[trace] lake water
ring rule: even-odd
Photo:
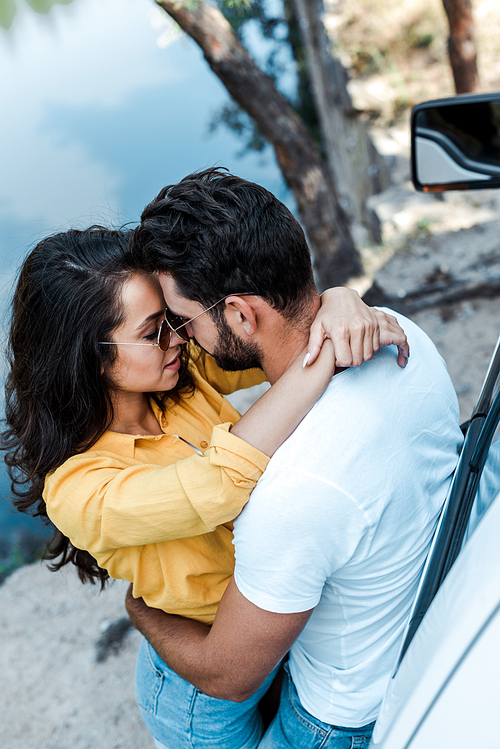
[[[9,33],[0,30],[0,99],[3,103],[0,124],[0,308],[4,337],[8,322],[8,303],[19,264],[32,246],[47,233],[101,223],[117,226],[138,219],[143,207],[166,184],[175,182],[192,171],[218,164],[245,178],[262,184],[290,205],[291,201],[270,148],[262,154],[247,153],[241,157],[242,142],[225,128],[209,134],[209,121],[230,97],[208,67],[198,47],[188,37],[174,38],[168,17],[150,0],[75,0],[72,5],[55,7],[47,18],[33,13],[25,3],[18,3],[22,10]],[[3,465],[0,474],[0,542],[22,529],[38,530],[40,522],[11,512],[8,500],[9,486]],[[250,28],[256,51],[261,43]]]

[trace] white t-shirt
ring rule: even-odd
[[[289,653],[291,673],[303,706],[318,719],[331,724],[358,727],[375,720],[399,649],[401,636],[442,503],[445,498],[462,438],[458,423],[458,402],[444,363],[430,339],[412,322],[397,314],[410,342],[411,356],[404,371],[396,364],[396,347],[382,348],[369,363],[335,374],[326,392],[284,445],[275,454],[240,517],[235,521],[236,583],[242,595],[262,609],[286,614],[315,608],[306,626]]]

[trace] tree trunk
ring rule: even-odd
[[[449,22],[450,34],[448,41],[448,51],[453,74],[456,92],[460,94],[478,91],[480,87],[477,65],[477,54],[476,50],[474,26],[472,15],[471,0],[443,0],[444,8]]]
[[[288,186],[294,193],[300,217],[311,247],[318,287],[322,290],[328,286],[342,284],[352,277],[362,272],[361,262],[350,233],[348,219],[341,207],[335,185],[326,165],[312,140],[306,127],[275,87],[271,79],[261,71],[236,38],[226,20],[219,10],[202,2],[198,3],[189,11],[176,0],[157,0],[158,3],[201,48],[208,63],[237,103],[257,124],[264,138],[273,146],[280,169]]]
[[[383,158],[377,151],[368,134],[366,126],[359,118],[360,112],[355,110],[347,89],[348,75],[340,60],[330,53],[331,41],[327,36],[323,20],[325,11],[322,0],[293,0],[306,48],[314,96],[324,138],[330,171],[337,186],[342,207],[346,210],[355,225],[364,225],[375,241],[380,241],[380,232],[373,223],[372,218],[366,208],[365,201],[372,195],[382,191],[390,185],[389,173]]]

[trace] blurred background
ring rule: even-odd
[[[307,232],[319,289],[342,282],[354,286],[372,303],[385,304],[411,317],[431,336],[445,360],[459,398],[462,421],[470,416],[498,335],[500,315],[500,190],[417,194],[410,183],[409,122],[413,104],[462,92],[500,91],[500,2],[494,0],[225,0],[0,0],[0,344],[4,352],[9,319],[9,306],[18,269],[31,248],[47,234],[97,223],[116,227],[137,222],[143,208],[161,188],[195,170],[217,165],[265,186],[294,211]],[[104,595],[79,583],[72,569],[50,574],[44,565],[25,565],[39,557],[47,535],[40,521],[10,510],[8,476],[0,463],[0,683],[0,743],[10,749],[52,749],[56,746],[148,749],[152,745],[134,704],[133,668],[140,635],[123,627],[123,599],[126,586],[116,581]],[[1,380],[6,363],[0,354]]]

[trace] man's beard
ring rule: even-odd
[[[257,343],[251,342],[245,343],[235,335],[225,319],[222,317],[217,321],[218,337],[217,341],[214,347],[214,351],[210,352],[218,366],[225,371],[236,371],[254,368],[258,368],[262,369],[262,353],[260,348]]]

